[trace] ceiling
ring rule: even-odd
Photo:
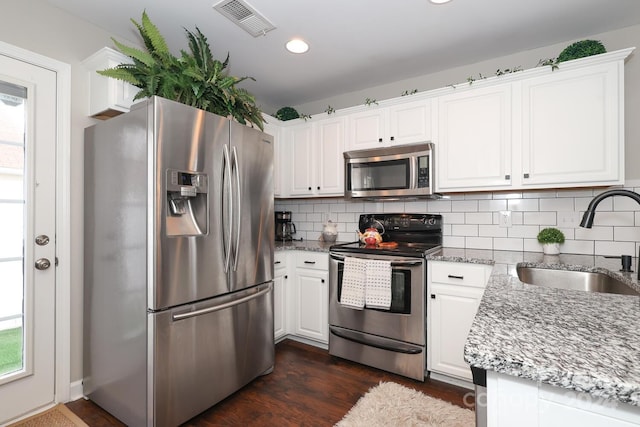
[[[262,36],[254,37],[214,9],[219,0],[111,0],[99,2],[83,0],[46,0],[52,4],[108,31],[126,44],[139,43],[138,33],[130,18],[140,22],[144,9],[166,39],[175,55],[186,46],[185,28],[192,31],[197,27],[207,36],[215,57],[222,60],[230,53],[230,73],[237,76],[253,76],[257,81],[242,84],[258,99],[258,104],[274,107],[300,105],[350,92],[569,40],[577,39],[640,23],[640,0],[452,0],[449,4],[438,5],[422,0],[244,0],[277,27]],[[295,55],[285,51],[284,44],[292,37],[302,37],[311,45],[308,53]]]

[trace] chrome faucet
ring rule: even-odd
[[[609,197],[616,196],[624,196],[629,197],[633,199],[640,205],[640,194],[629,190],[619,189],[612,189],[604,192],[594,197],[588,206],[584,214],[581,222],[580,227],[588,228],[592,228],[596,208],[601,201]]]
[[[619,189],[615,189],[606,191],[594,197],[588,206],[583,216],[580,226],[586,228],[592,228],[596,208],[600,202],[606,198],[614,196],[624,196],[632,198],[640,205],[640,194],[629,190]],[[626,255],[622,255],[621,257],[623,264],[623,271],[630,271],[630,265],[631,263],[630,256]],[[640,280],[640,251],[638,257],[638,280]]]

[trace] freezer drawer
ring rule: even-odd
[[[271,371],[274,363],[273,308],[273,283],[269,283],[199,303],[149,315],[151,347],[152,351],[149,369],[149,391],[155,395],[149,409],[153,426],[174,426],[184,422],[222,400],[260,375]]]

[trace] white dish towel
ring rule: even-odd
[[[389,310],[391,306],[392,296],[391,284],[392,274],[391,261],[375,260],[366,260],[365,307]]]
[[[340,300],[340,304],[346,307],[362,310],[365,304],[365,296],[366,274],[367,262],[365,259],[350,257],[345,257],[344,262],[344,267],[342,281],[342,287]]]

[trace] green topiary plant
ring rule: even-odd
[[[283,107],[278,110],[275,115],[276,118],[282,121],[286,121],[298,118],[301,116],[299,114],[294,108],[286,106],[288,107]]]
[[[544,228],[537,234],[537,239],[539,243],[544,244],[556,243],[560,244],[564,243],[565,239],[563,232],[556,228]]]
[[[141,89],[133,99],[139,99],[156,95],[223,116],[231,116],[242,124],[250,123],[263,130],[264,121],[261,110],[256,106],[254,97],[245,89],[236,87],[237,84],[252,77],[237,77],[229,75],[226,69],[229,63],[228,53],[224,62],[214,59],[206,38],[197,27],[195,33],[185,29],[188,41],[189,51],[181,50],[181,57],[175,57],[169,50],[164,38],[144,11],[141,23],[131,20],[137,28],[143,40],[146,50],[129,47],[113,39],[116,47],[120,52],[128,56],[133,60],[133,64],[122,64],[109,69],[98,71],[101,75],[125,81]]]
[[[604,46],[600,41],[592,40],[583,40],[574,43],[566,47],[560,54],[557,59],[557,62],[561,62],[590,56],[607,52]]]

